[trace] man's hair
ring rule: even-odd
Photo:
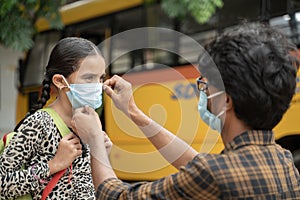
[[[236,116],[252,129],[271,129],[277,125],[288,108],[295,92],[296,82],[296,75],[299,64],[297,50],[295,46],[290,43],[279,30],[262,24],[246,25],[246,24],[231,30],[223,34],[207,45],[206,50],[216,65],[222,77],[226,93],[232,98],[233,105]]]

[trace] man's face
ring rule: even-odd
[[[217,88],[210,84],[209,83],[208,79],[205,77],[200,76],[197,80],[197,86],[199,91],[201,91],[205,92],[208,98],[207,101],[207,109],[212,113],[217,115],[220,111],[220,107],[223,103],[222,104],[222,100],[224,100],[224,95],[226,94],[221,94],[216,96],[212,96],[215,94],[221,91],[217,89]],[[210,97],[211,95],[211,99]]]
[[[221,91],[211,84],[209,84],[209,80],[205,77],[200,76],[197,80],[197,86],[199,91],[201,91],[205,92],[208,98],[207,101],[207,109],[212,113],[215,115],[218,115],[224,109],[226,101],[226,96],[225,92],[221,94],[215,96],[214,94],[218,94]]]

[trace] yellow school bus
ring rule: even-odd
[[[160,4],[144,5],[142,0],[89,0],[76,2],[63,6],[60,10],[65,27],[62,31],[50,30],[46,21],[41,18],[37,24],[40,32],[35,39],[35,46],[28,52],[28,56],[19,68],[20,84],[17,105],[16,121],[19,121],[23,118],[33,102],[38,98],[44,71],[49,53],[54,44],[61,38],[71,36],[78,36],[86,38],[98,44],[123,31],[143,27],[161,27],[175,30],[189,36],[199,43],[204,44],[210,39],[216,36],[225,29],[236,24],[236,17],[242,17],[254,22],[263,17],[258,15],[258,10],[263,9],[259,2],[254,1],[248,6],[239,7],[238,0],[224,1],[224,8],[220,9],[208,23],[201,25],[197,24],[192,18],[187,18],[181,21],[169,18],[160,8]],[[207,126],[200,118],[197,110],[198,96],[195,81],[199,74],[196,66],[198,53],[186,47],[188,41],[180,39],[166,44],[190,56],[192,61],[190,62],[173,53],[151,48],[143,49],[136,49],[129,53],[123,55],[113,61],[112,56],[122,50],[122,44],[130,41],[122,41],[114,44],[109,42],[104,50],[106,58],[110,64],[107,69],[108,77],[114,74],[121,75],[132,84],[136,103],[143,111],[157,122],[188,143],[199,152],[214,153],[221,153],[223,146],[219,134],[211,130]],[[166,161],[162,157],[149,141],[145,138],[139,129],[122,113],[116,109],[110,99],[104,95],[104,107],[98,110],[103,125],[114,144],[110,157],[111,162],[119,178],[130,181],[143,180],[154,180],[177,171]],[[281,121],[274,129],[277,142],[294,153],[295,161],[299,167],[300,131],[300,126],[298,122],[300,118],[300,76],[298,72],[297,89],[289,109]],[[270,13],[265,13],[270,24],[276,25],[287,13],[287,8],[282,7],[282,1],[274,0]],[[149,52],[153,61],[169,67],[156,67],[148,63]],[[291,25],[283,23],[282,27],[286,30]],[[53,94],[50,102],[56,99]]]

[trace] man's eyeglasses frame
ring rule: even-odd
[[[207,81],[201,80],[204,78],[201,76],[196,79],[197,87],[198,91],[207,91],[208,88]]]

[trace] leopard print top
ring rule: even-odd
[[[60,141],[61,140],[61,136],[53,120],[47,112],[40,110],[26,118],[0,157],[0,199],[12,199],[30,192],[34,200],[42,199],[41,198],[43,190],[46,186],[48,181],[51,179],[50,172],[47,162],[54,157]],[[87,146],[87,152],[73,161],[71,171],[70,167],[60,179],[49,195],[47,199],[56,200],[66,199],[87,200],[95,199],[95,192],[91,175],[89,148]],[[25,169],[21,171],[21,166],[25,165]]]

